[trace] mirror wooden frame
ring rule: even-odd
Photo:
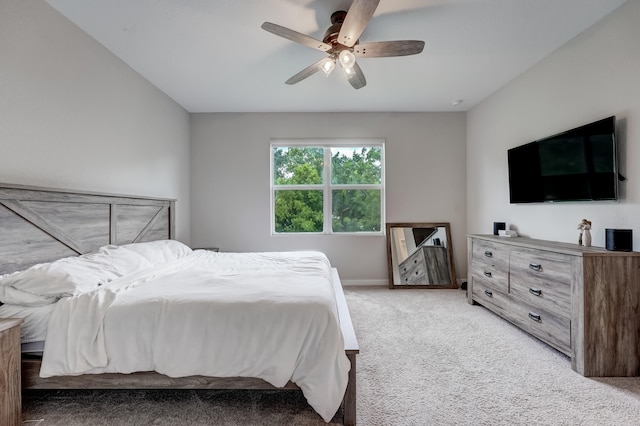
[[[426,288],[430,289],[457,288],[457,284],[454,261],[450,228],[450,223],[446,222],[436,223],[386,223],[387,249],[389,281],[389,288]],[[397,232],[398,227],[405,230],[401,233]],[[408,238],[407,229],[411,230],[411,234]]]

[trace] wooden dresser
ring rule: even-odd
[[[489,235],[468,235],[468,302],[482,305],[534,336],[571,357],[572,369],[587,377],[613,376],[640,376],[640,252],[608,251],[602,248],[519,237],[512,238]]]
[[[0,319],[0,425],[7,426],[16,426],[22,424],[21,413],[21,362],[20,339],[20,324],[24,321],[21,319]]]
[[[447,248],[441,246],[421,246],[399,265],[399,269],[401,284],[414,284],[445,285],[451,283],[450,269],[449,265]]]

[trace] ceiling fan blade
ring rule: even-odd
[[[374,13],[380,1],[381,0],[354,0],[347,13],[338,36],[338,42],[346,46],[351,47],[357,42]]]
[[[323,58],[299,72],[287,80],[285,83],[291,85],[297,83],[310,76],[322,69],[322,64],[326,58]]]
[[[356,89],[360,89],[366,85],[366,80],[364,75],[361,69],[357,63],[355,63],[352,68],[352,72],[347,74],[348,80],[352,87]]]
[[[332,46],[314,38],[279,25],[268,22],[264,22],[261,27],[263,29],[274,34],[311,48],[326,52],[332,48]]]
[[[402,56],[418,54],[422,52],[425,44],[425,41],[409,40],[400,40],[398,41],[388,41],[359,44],[355,46],[353,52],[356,57],[366,58],[367,57],[385,57]]]

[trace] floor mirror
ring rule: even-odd
[[[389,288],[457,288],[449,223],[444,222],[440,223],[386,223],[387,248],[389,277]]]

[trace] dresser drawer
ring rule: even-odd
[[[412,284],[426,284],[426,276],[424,272],[421,268],[415,267],[406,270],[400,273],[401,284],[409,285]]]
[[[532,250],[524,248],[515,248],[511,250],[509,260],[511,275],[522,277],[533,284],[547,282],[562,283],[570,286],[572,275],[571,267],[573,258],[572,256],[541,250]]]
[[[472,294],[473,300],[494,312],[504,317],[510,308],[510,302],[506,293],[489,285],[482,281],[478,281],[472,276]]]
[[[425,284],[426,279],[423,254],[419,249],[410,256],[399,265],[399,269],[401,284]]]
[[[571,321],[567,316],[559,315],[536,306],[533,306],[521,300],[515,298],[511,298],[511,305],[505,317],[522,329],[566,354],[571,356]]]
[[[510,284],[510,294],[515,297],[534,307],[544,309],[556,314],[564,316],[570,316],[571,312],[571,287],[570,283],[564,282],[540,280],[518,275],[511,275]]]
[[[473,261],[477,260],[481,262],[503,268],[508,270],[509,264],[509,249],[505,246],[488,241],[478,240],[473,240],[472,245],[472,259]]]
[[[498,290],[506,294],[509,292],[509,275],[507,270],[481,261],[474,260],[471,265],[471,275],[473,278],[473,284],[480,283],[493,289]]]

